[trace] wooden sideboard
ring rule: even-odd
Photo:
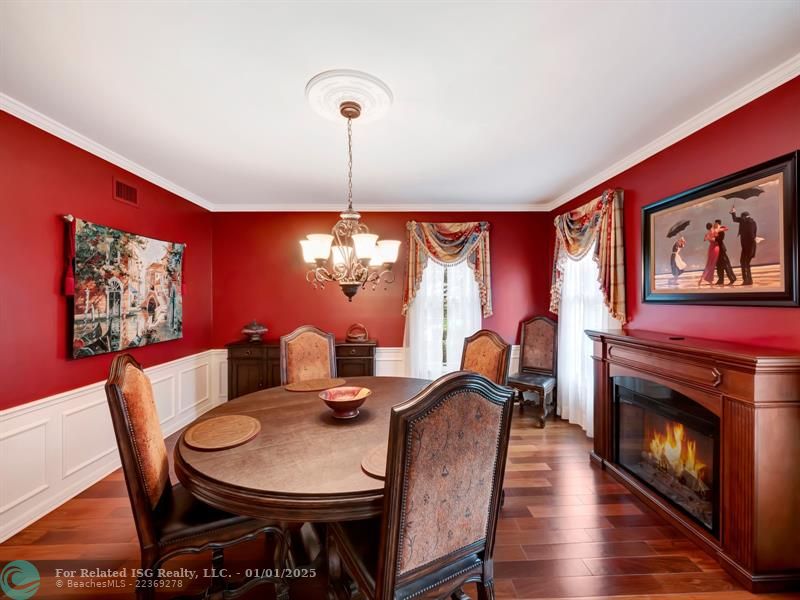
[[[228,353],[228,400],[260,390],[280,385],[280,349],[278,341],[254,342],[240,340],[226,345]],[[341,377],[350,377],[371,376],[375,374],[375,354],[377,343],[374,339],[363,342],[336,341],[336,355],[337,375]]]
[[[800,394],[800,353],[644,331],[586,331],[594,343],[593,357],[595,365],[594,448],[591,458],[673,524],[716,556],[722,566],[748,589],[761,592],[797,589],[800,585]],[[617,463],[614,446],[615,414],[614,383],[617,377],[637,378],[665,386],[700,405],[718,417],[720,426],[719,531],[713,534],[698,526],[683,513]]]

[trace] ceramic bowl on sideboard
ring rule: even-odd
[[[333,412],[332,417],[339,419],[351,419],[357,417],[359,413],[359,408],[365,401],[367,397],[371,394],[371,390],[367,388],[354,386],[343,386],[325,390],[319,393],[319,396]]]

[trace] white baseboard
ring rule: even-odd
[[[119,458],[104,389],[103,381],[0,411],[0,542],[4,541],[106,476],[120,466]],[[210,409],[227,400],[227,357],[225,349],[214,349],[145,369],[152,382],[164,436],[174,433]],[[378,347],[376,353],[376,376],[406,376],[406,350],[401,347]],[[511,371],[515,370],[518,360],[519,346],[512,346]]]

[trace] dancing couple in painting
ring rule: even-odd
[[[644,207],[642,211],[643,238],[642,255],[644,301],[681,302],[701,304],[758,303],[800,306],[797,240],[799,225],[800,202],[797,197],[797,167],[800,156],[799,151],[787,156],[673,196]]]
[[[723,286],[727,277],[728,285],[732,285],[738,280],[732,267],[725,242],[725,236],[729,228],[723,224],[719,218],[714,221],[706,223],[706,231],[703,242],[709,243],[705,266],[697,284],[699,288],[705,284]],[[739,217],[734,206],[730,211],[733,221],[739,225],[738,234],[741,246],[740,264],[742,276],[742,285],[747,286],[753,285],[751,269],[751,263],[756,254],[757,242],[757,224],[748,211],[743,211]],[[680,254],[686,244],[686,239],[682,236],[673,244],[670,260],[670,266],[674,283],[688,267]],[[675,229],[684,230],[690,223],[686,221],[676,225]],[[715,273],[717,278],[715,283],[714,278]]]
[[[702,287],[704,283],[714,284],[714,274],[717,273],[717,278],[716,285],[724,285],[725,276],[728,277],[730,285],[734,284],[737,279],[733,271],[727,252],[727,248],[724,240],[728,227],[722,225],[721,219],[717,219],[712,223],[706,223],[706,228],[707,232],[704,237],[704,241],[708,243],[708,249],[707,258],[704,270],[698,282],[698,286]]]

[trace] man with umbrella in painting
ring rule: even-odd
[[[741,252],[740,261],[743,281],[743,285],[748,286],[753,284],[751,269],[751,261],[756,256],[757,242],[757,224],[748,211],[742,211],[741,216],[737,216],[735,207],[730,210],[733,221],[739,224],[739,235],[741,246]]]
[[[734,199],[734,205],[730,210],[733,221],[739,224],[739,229],[738,233],[741,245],[741,251],[740,262],[743,281],[742,285],[749,286],[753,285],[751,269],[751,261],[755,257],[758,242],[757,237],[757,224],[748,211],[742,211],[741,216],[737,216],[737,212],[735,206],[735,199],[745,199],[758,196],[764,191],[759,187],[749,187],[724,196],[725,198]]]

